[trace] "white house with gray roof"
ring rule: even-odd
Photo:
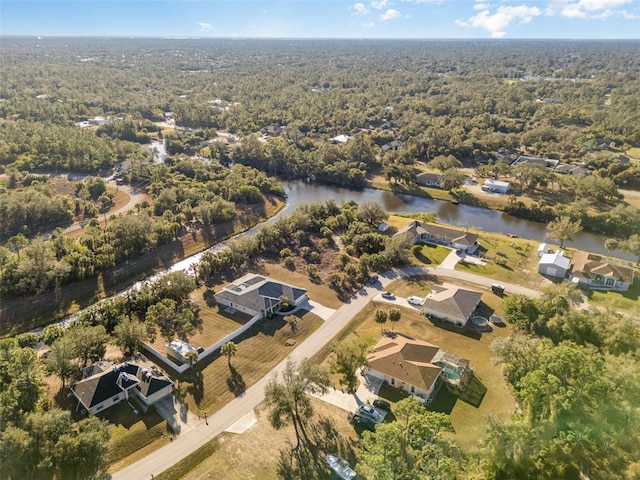
[[[278,310],[284,297],[290,305],[297,306],[305,302],[308,298],[306,289],[293,286],[260,275],[249,273],[223,288],[215,297],[218,305],[232,308],[250,315],[273,313]]]
[[[465,326],[468,320],[474,313],[481,300],[482,294],[479,292],[469,290],[445,283],[441,285],[434,285],[431,292],[425,299],[421,307],[424,313],[454,324],[458,326]]]

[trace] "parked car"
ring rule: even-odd
[[[369,279],[369,284],[374,284],[378,282],[378,277],[376,274]]]
[[[357,414],[354,414],[351,419],[351,422],[355,424],[361,425],[365,428],[371,431],[375,431],[376,424],[371,418]]]
[[[491,315],[489,318],[489,320],[493,323],[497,325],[501,325],[505,323],[504,322],[503,319],[499,316],[495,315]]]
[[[505,287],[500,284],[495,283],[491,285],[491,291],[497,295],[502,296],[500,295],[504,295],[504,293]]]
[[[423,298],[415,296],[411,296],[407,298],[407,300],[408,302],[413,305],[422,305],[422,304],[424,300]]]
[[[359,411],[360,415],[369,417],[376,421],[380,418],[380,414],[371,406],[367,405],[362,405],[359,407]]]
[[[381,294],[382,297],[386,299],[393,300],[395,299],[395,295],[390,292],[386,291],[383,291]]]
[[[380,399],[375,399],[373,402],[373,406],[382,410],[386,411],[390,411],[391,407],[390,403],[384,400]]]

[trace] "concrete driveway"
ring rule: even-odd
[[[301,308],[313,313],[321,318],[326,321],[334,314],[336,310],[325,306],[317,302],[311,300],[307,300],[306,302],[300,305],[300,309]]]
[[[373,400],[377,399],[380,388],[382,384],[382,380],[372,378],[358,373],[360,383],[355,393],[350,394],[338,389],[331,389],[324,395],[314,395],[318,398],[324,401],[349,412],[355,413],[361,404],[371,405]]]
[[[188,407],[173,395],[168,395],[155,404],[156,411],[167,423],[176,436],[184,433],[194,428],[201,421],[199,417],[189,411]]]

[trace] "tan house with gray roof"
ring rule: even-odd
[[[634,269],[625,266],[612,264],[602,261],[602,257],[586,252],[576,252],[571,260],[569,278],[574,283],[587,285],[593,289],[627,291],[633,282],[634,276]]]
[[[425,299],[421,307],[424,313],[429,316],[433,316],[440,319],[454,324],[458,326],[465,326],[468,320],[474,313],[476,308],[480,302],[482,295],[481,293],[445,283],[441,285],[434,285],[431,292]]]
[[[228,307],[252,315],[272,313],[276,312],[282,303],[282,299],[286,299],[290,305],[297,306],[308,300],[307,291],[302,288],[295,287],[257,274],[249,273],[223,288],[215,297],[218,305]]]
[[[412,220],[395,235],[399,235],[407,232],[411,234],[415,243],[430,243],[443,245],[464,251],[470,254],[474,253],[479,246],[477,239],[477,235],[449,228],[443,226],[425,223],[417,220]]]
[[[367,358],[367,365],[365,369],[365,374],[386,382],[393,387],[402,389],[413,395],[425,403],[430,403],[437,392],[442,380],[456,387],[464,386],[470,374],[469,361],[445,352],[438,347],[426,342],[397,334],[393,334],[384,337],[376,344]]]

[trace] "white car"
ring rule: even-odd
[[[379,419],[380,415],[372,406],[366,405],[361,405],[359,409],[360,414],[368,416],[373,419],[377,421]]]
[[[423,298],[415,296],[411,296],[407,298],[407,300],[408,302],[413,305],[422,305],[424,300]]]
[[[382,297],[389,300],[394,300],[395,298],[394,294],[391,294],[393,293],[387,291],[383,291],[381,294]]]

